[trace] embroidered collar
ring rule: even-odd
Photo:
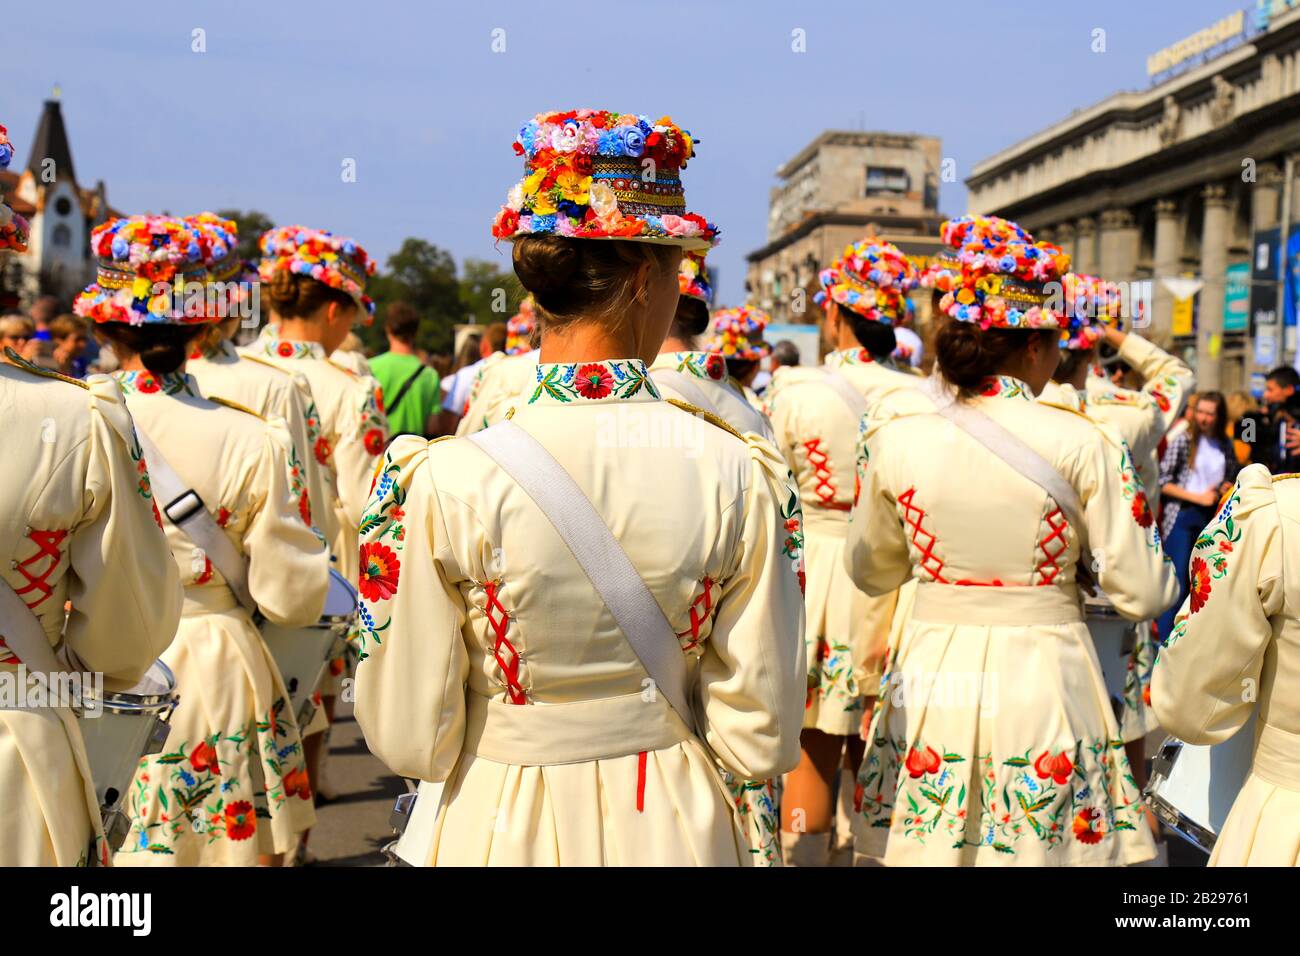
[[[113,373],[113,377],[118,383],[126,395],[139,394],[154,394],[175,395],[182,392],[191,395],[198,395],[197,389],[188,375],[180,372],[169,373],[165,375],[157,375],[146,370],[126,371],[119,370]]]
[[[719,382],[726,378],[726,359],[719,353],[703,351],[681,351],[659,354],[650,369],[670,369],[699,378]]]
[[[557,405],[588,404],[596,402],[657,401],[661,396],[649,375],[645,363],[637,359],[612,359],[596,362],[539,364],[536,373],[536,386],[527,404]]]
[[[1033,391],[1027,383],[1014,377],[1005,375],[989,376],[984,380],[978,392],[979,397],[993,397],[1018,398],[1028,401],[1034,401]]]
[[[865,348],[855,348],[832,351],[825,356],[825,364],[831,368],[837,368],[847,365],[862,365],[875,364],[876,361]]]
[[[189,360],[200,360],[222,363],[239,360],[239,355],[233,342],[229,339],[222,338],[213,346],[205,350],[195,347],[189,356]]]
[[[268,326],[262,331],[257,340],[253,343],[252,348],[257,354],[264,354],[269,357],[285,359],[308,359],[325,360],[327,356],[322,345],[316,342],[282,339]]]

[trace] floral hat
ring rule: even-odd
[[[943,293],[954,291],[961,280],[960,250],[966,243],[984,239],[1008,241],[1032,241],[1024,230],[1016,223],[999,217],[970,215],[948,220],[941,226],[941,238],[945,244],[930,260],[920,277],[920,286]]]
[[[983,328],[1036,329],[1068,328],[1071,324],[1064,311],[1052,309],[1047,284],[1059,282],[1069,269],[1070,259],[1059,247],[1045,242],[1037,242],[1017,224],[992,217],[964,217],[943,223],[941,235],[946,245],[956,249],[961,273],[952,290],[944,293],[939,308],[946,315],[959,321],[976,322]]]
[[[536,315],[534,301],[532,295],[528,295],[521,301],[518,313],[507,322],[507,329],[506,352],[510,355],[523,354],[531,350],[531,341],[536,325]]]
[[[819,274],[823,289],[815,294],[814,301],[827,310],[832,301],[859,314],[868,319],[890,325],[900,324],[906,314],[906,294],[918,284],[917,270],[897,247],[885,241],[870,237],[846,247],[842,256]]]
[[[1071,327],[1062,331],[1060,348],[1070,350],[1084,350],[1092,348],[1102,337],[1102,328],[1107,325],[1122,329],[1122,295],[1118,285],[1103,281],[1098,277],[1070,272],[1061,279],[1061,285],[1064,310],[1071,320]]]
[[[210,238],[181,218],[146,215],[112,219],[92,229],[91,248],[98,259],[97,281],[89,286],[75,299],[73,313],[98,323],[123,321],[132,325],[157,324],[198,324],[218,318],[217,310],[209,308],[205,295],[194,295],[184,287],[192,282],[207,285],[210,274],[206,263],[212,255]]]
[[[27,248],[29,229],[27,221],[6,204],[0,201],[0,252],[12,251],[25,252]],[[0,124],[0,170],[8,168],[13,156],[13,149],[7,137],[7,129]]]
[[[224,303],[227,309],[224,315],[228,318],[233,312],[233,307],[251,298],[253,287],[259,280],[256,264],[239,257],[237,248],[239,242],[238,227],[235,221],[222,218],[210,212],[204,212],[194,216],[184,217],[186,222],[208,240],[204,246],[206,263],[210,275],[209,282],[222,283],[225,294]]]
[[[705,262],[705,253],[696,251],[688,251],[682,257],[678,275],[680,295],[697,299],[708,306],[712,299],[712,289],[711,280]]]
[[[264,233],[259,242],[262,258],[258,269],[262,281],[269,282],[277,271],[286,270],[293,274],[304,275],[344,292],[356,301],[367,322],[372,320],[375,309],[373,300],[364,293],[366,280],[376,272],[376,266],[363,247],[350,238],[335,235],[328,231],[295,225],[274,228]]]
[[[677,244],[689,249],[706,249],[717,243],[718,228],[701,216],[687,212],[680,174],[694,154],[695,139],[665,116],[654,123],[636,114],[584,109],[539,114],[522,127],[513,144],[514,152],[525,159],[524,178],[510,190],[506,203],[494,219],[492,234],[499,239],[510,240],[533,233],[597,239],[617,238]]]
[[[705,350],[723,355],[726,359],[758,360],[771,354],[771,346],[763,338],[764,331],[770,322],[770,316],[763,310],[750,306],[743,306],[738,308],[721,309],[713,314],[709,332],[705,342]]]

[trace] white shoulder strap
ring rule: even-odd
[[[824,374],[826,383],[840,396],[856,420],[860,420],[868,410],[867,402],[864,396],[854,388],[848,380],[836,370],[824,365],[819,368]]]
[[[0,634],[6,645],[25,665],[29,673],[38,672],[49,674],[65,671],[66,667],[61,666],[53,649],[49,644],[36,616],[8,582],[0,578]]]
[[[960,428],[1016,471],[1047,492],[1064,513],[1066,518],[1073,527],[1080,544],[1080,553],[1086,557],[1089,553],[1087,542],[1087,526],[1084,520],[1084,508],[1076,490],[1050,463],[1017,437],[985,414],[970,406],[956,401],[939,399],[936,412]]]
[[[716,414],[716,409],[712,403],[691,376],[676,370],[664,368],[660,368],[651,371],[651,376],[655,381],[663,384],[680,394],[687,403]]]
[[[200,496],[179,477],[147,434],[137,426],[137,436],[144,453],[154,497],[160,504],[160,511],[202,550],[207,558],[220,573],[241,605],[252,614],[257,608],[248,588],[247,567],[242,556],[209,512]]]
[[[553,525],[601,597],[656,687],[690,729],[696,727],[687,692],[689,674],[684,653],[670,622],[611,531],[572,477],[539,442],[512,421],[503,421],[468,437],[524,490]]]

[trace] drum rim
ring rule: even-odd
[[[168,689],[159,694],[136,695],[123,691],[104,692],[98,699],[91,693],[83,694],[83,709],[98,709],[104,712],[130,715],[159,714],[174,706],[177,696],[175,675],[164,661],[157,659],[150,669],[156,666],[161,668],[168,684]]]

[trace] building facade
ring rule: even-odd
[[[1116,94],[978,163],[967,181],[970,211],[1014,218],[1038,238],[1058,243],[1072,256],[1075,270],[1145,287],[1149,295],[1145,332],[1163,345],[1178,348],[1196,366],[1200,388],[1226,390],[1262,386],[1262,372],[1295,357],[1294,306],[1287,307],[1286,272],[1300,245],[1294,234],[1300,217],[1296,156],[1300,154],[1300,11],[1292,3],[1267,1],[1216,26],[1215,41],[1240,24],[1236,45],[1145,91]],[[1151,61],[1164,69],[1172,58],[1165,50]]]
[[[746,288],[751,303],[769,312],[775,322],[814,322],[817,317],[810,306],[818,272],[840,254],[845,246],[871,233],[895,243],[908,254],[922,259],[938,247],[938,231],[942,218],[937,209],[942,142],[936,137],[882,132],[825,131],[776,172],[782,183],[770,191],[767,243],[747,256]]]

